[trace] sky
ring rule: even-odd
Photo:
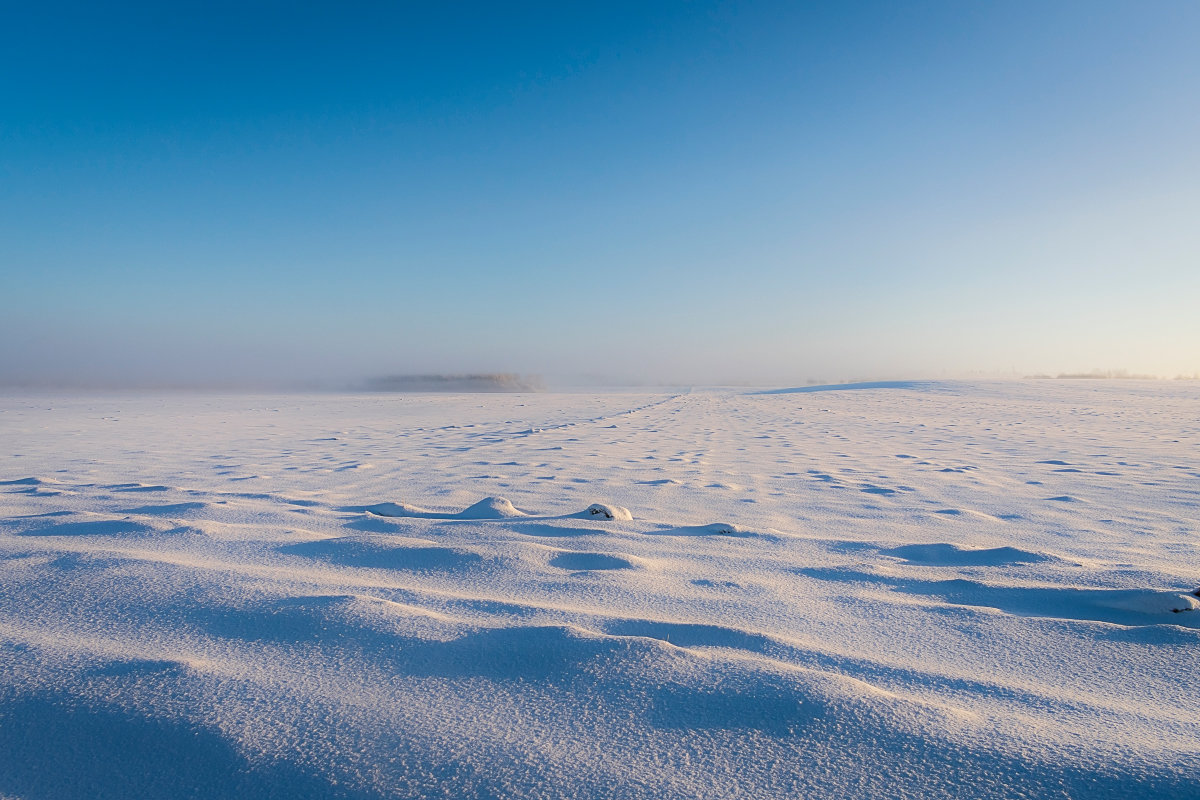
[[[997,376],[1121,369],[1171,377],[1200,371],[1200,2],[673,2],[646,3],[0,3],[0,385],[342,384],[386,374],[504,372],[539,374],[556,381],[795,384],[859,379]]]

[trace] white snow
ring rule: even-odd
[[[1187,797],[1199,786],[1200,516],[1200,386],[1192,382],[1042,381],[967,384],[923,381],[757,393],[728,390],[665,394],[7,396],[0,399],[0,796],[17,798],[126,797],[568,798]]]

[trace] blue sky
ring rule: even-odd
[[[1168,375],[1200,369],[1200,3],[1076,2],[446,4],[25,4],[0,11],[0,382],[340,381],[400,372],[519,371],[573,379],[783,383],[843,379],[1124,369]]]

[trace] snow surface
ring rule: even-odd
[[[1191,797],[1200,783],[1200,597],[1200,387],[1193,383],[1046,382],[918,383],[783,393],[274,396],[9,396],[0,403],[0,796],[13,798],[220,797],[574,798]]]

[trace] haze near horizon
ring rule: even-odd
[[[344,383],[397,374],[537,373],[562,380],[788,384],[859,377],[1005,375],[1116,370],[1166,376],[1200,373],[1200,226],[1200,104],[1200,6],[1193,3],[818,4],[698,3],[594,5],[231,4],[40,4],[8,9],[0,36],[0,176],[0,385],[95,385]]]

